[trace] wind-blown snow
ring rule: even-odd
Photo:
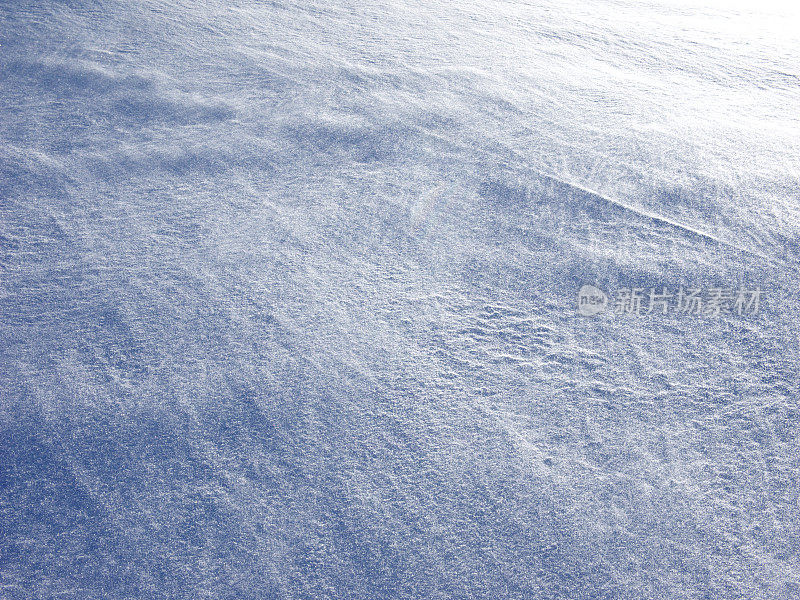
[[[800,597],[800,474],[798,386],[800,190],[800,20],[789,4],[651,0],[382,2],[30,0],[0,6],[0,598],[197,599],[792,599]],[[586,282],[603,288],[762,287],[766,298],[758,315],[578,315],[575,294]]]

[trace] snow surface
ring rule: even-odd
[[[800,217],[800,19],[790,3],[652,0],[386,2],[250,0],[4,0],[0,19],[0,597],[100,599],[799,599],[800,593],[798,294]],[[577,314],[577,290],[586,283],[602,287],[761,286],[767,293],[760,313],[738,316]]]

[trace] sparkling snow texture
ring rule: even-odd
[[[797,600],[800,596],[800,472],[798,390],[800,190],[800,22],[788,3],[645,0],[518,1],[10,0],[0,3],[0,593],[4,599],[290,599]],[[766,293],[759,314],[577,314],[577,291],[586,283],[603,289],[760,286]]]

